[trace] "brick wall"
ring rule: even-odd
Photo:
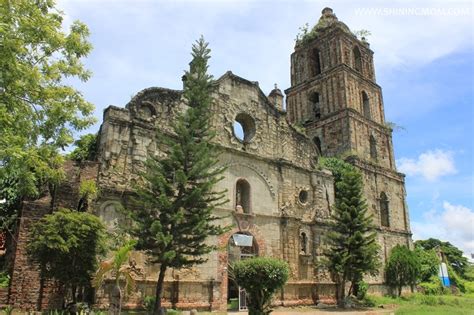
[[[8,303],[17,309],[26,310],[34,310],[57,309],[62,307],[62,301],[63,293],[58,284],[50,280],[41,280],[38,268],[28,257],[26,249],[29,239],[29,232],[32,225],[45,215],[50,213],[59,207],[76,208],[80,181],[84,179],[96,179],[97,175],[97,164],[93,162],[88,162],[80,166],[72,162],[67,162],[64,167],[66,173],[65,180],[55,194],[54,203],[49,195],[37,200],[24,202],[21,212],[21,216],[19,220],[18,231],[13,261],[13,270],[8,297],[4,303]],[[0,291],[0,304],[5,293]]]

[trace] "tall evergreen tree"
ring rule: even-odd
[[[215,134],[210,130],[211,94],[214,84],[211,75],[207,74],[210,49],[202,37],[192,47],[192,60],[190,64],[190,70],[185,73],[184,97],[189,108],[177,116],[172,124],[173,134],[157,133],[158,141],[166,154],[164,158],[149,158],[146,163],[146,170],[143,174],[144,185],[137,189],[139,209],[129,212],[134,224],[131,232],[138,240],[137,249],[147,251],[152,263],[161,264],[156,289],[156,300],[153,314],[162,313],[161,302],[165,273],[168,268],[180,268],[202,263],[207,260],[202,256],[217,248],[206,244],[207,236],[223,234],[227,230],[214,223],[220,218],[213,215],[215,207],[224,203],[225,191],[217,191],[213,188],[222,178],[223,168],[217,165],[218,150],[211,142]]]
[[[359,171],[349,164],[335,159],[325,159],[321,163],[335,173],[335,187],[336,194],[334,211],[330,225],[330,231],[327,235],[328,248],[325,252],[326,260],[326,265],[336,286],[336,299],[339,306],[344,306],[344,300],[346,296],[345,288],[347,283],[352,283],[347,295],[353,294],[353,289],[363,278],[364,274],[376,274],[379,264],[377,255],[378,249],[374,228],[372,224],[372,217],[368,215],[366,202],[363,196],[363,188],[362,177]]]

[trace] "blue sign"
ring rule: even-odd
[[[443,286],[448,287],[450,286],[450,281],[446,264],[443,261],[439,267],[439,277],[443,285]]]

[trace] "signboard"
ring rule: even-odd
[[[450,286],[450,282],[447,269],[446,263],[442,262],[439,267],[439,277],[443,285],[443,286],[448,287]]]
[[[233,240],[236,246],[252,247],[253,243],[253,236],[242,234],[234,234],[233,236]]]

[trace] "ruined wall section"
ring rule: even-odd
[[[312,168],[311,161],[317,155],[314,146],[307,137],[290,126],[286,119],[286,114],[275,108],[259,88],[257,83],[246,80],[228,72],[218,80],[219,86],[215,98],[213,109],[214,116],[212,121],[217,134],[216,142],[224,147],[244,151],[259,157],[273,160],[282,159],[290,162],[297,166],[305,168]],[[240,119],[245,131],[248,124],[248,133],[252,135],[242,141],[235,136],[233,126],[234,122]]]
[[[157,127],[163,132],[171,132],[170,122],[176,117],[177,112],[185,107],[180,99],[183,92],[161,88],[149,88],[140,92],[123,108],[109,106],[104,112],[104,117],[100,132],[99,152],[100,172],[99,182],[102,186],[111,190],[126,191],[130,190],[131,184],[135,183],[147,157],[161,154],[162,150],[156,147],[156,133]]]
[[[256,84],[228,73],[219,79],[217,92],[213,96],[211,124],[216,131],[215,143],[224,148],[239,150],[268,159],[282,159],[290,162],[300,167],[311,168],[314,160],[317,155],[314,146],[307,137],[290,126],[286,120],[285,113],[278,110],[271,104]],[[156,146],[156,132],[171,132],[170,123],[175,118],[178,111],[183,111],[186,107],[182,98],[182,92],[160,88],[150,88],[139,93],[127,105],[125,109],[110,106],[104,112],[104,120],[100,131],[99,160],[101,164],[100,173],[100,184],[111,189],[125,191],[130,189],[130,184],[137,180],[137,175],[142,168],[144,162],[149,155],[159,155],[162,150]],[[234,133],[233,125],[238,115],[249,122],[252,135],[251,139],[243,141],[238,139]]]

